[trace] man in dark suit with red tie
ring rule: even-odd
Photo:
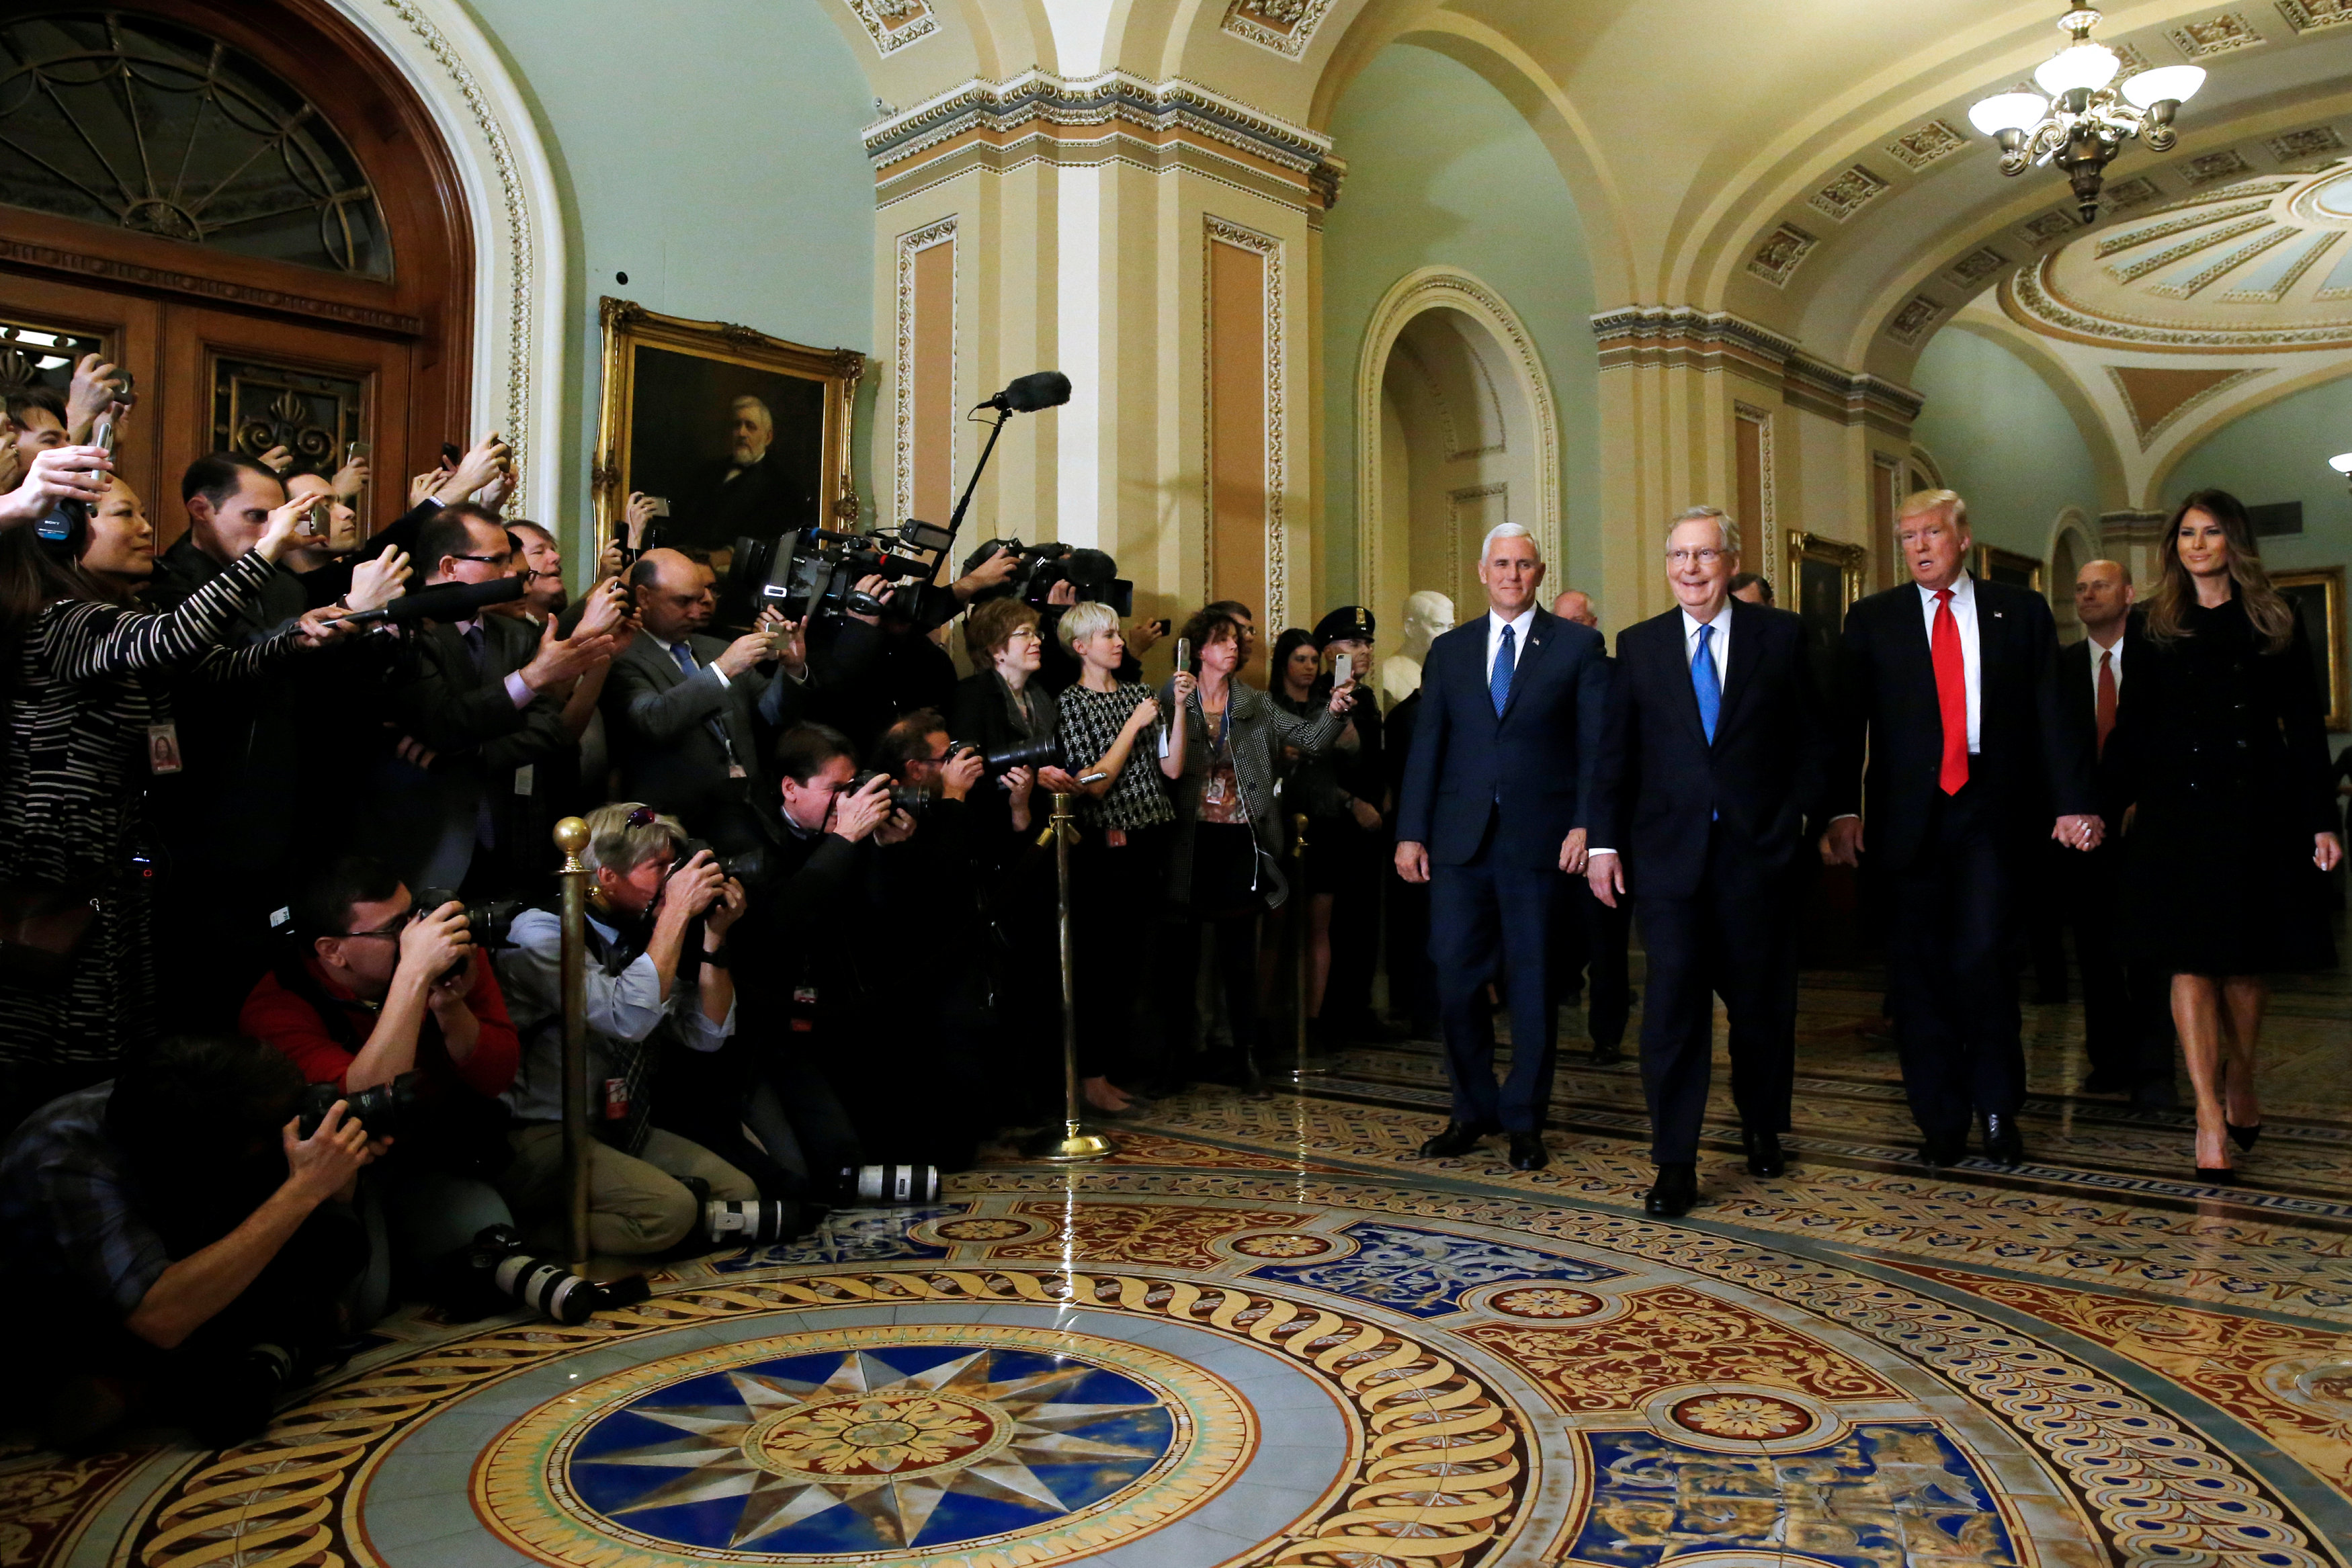
[[[1548,1105],[1557,1029],[1549,947],[1567,884],[1559,873],[1581,873],[1586,861],[1585,810],[1610,678],[1600,632],[1554,617],[1536,604],[1545,566],[1527,528],[1506,523],[1487,534],[1478,569],[1490,611],[1433,642],[1424,664],[1420,706],[1400,802],[1396,866],[1405,882],[1432,883],[1430,945],[1454,1093],[1452,1120],[1421,1149],[1430,1158],[1463,1155],[1496,1130],[1508,1134],[1510,1164],[1525,1170],[1548,1163],[1540,1132]],[[1490,984],[1498,984],[1511,1011],[1513,1064],[1499,1090],[1494,1077]]]
[[[1914,493],[1898,513],[1896,543],[1912,581],[1858,601],[1849,612],[1839,653],[1839,687],[1822,856],[1827,862],[1858,866],[1865,853],[1889,891],[1889,972],[1905,1082],[1927,1164],[1941,1166],[1964,1157],[1973,1117],[1983,1115],[1985,1157],[2006,1166],[2024,1158],[2016,1116],[2024,1087],[2019,1000],[2006,941],[2021,860],[2044,835],[2072,850],[2091,851],[2103,840],[2088,748],[2065,721],[2058,685],[2054,619],[2038,592],[1974,579],[1963,565],[1972,541],[1961,497],[1945,489]]]
[[[2168,1108],[2174,1104],[2168,976],[2129,957],[2122,933],[2121,839],[2117,836],[2062,869],[2062,917],[2074,927],[2075,957],[2080,969],[2089,1075],[2081,1086],[2084,1092],[2128,1095],[2136,1107]],[[2114,560],[2093,560],[2081,568],[2073,589],[2085,638],[2060,651],[2059,670],[2063,708],[2078,738],[2101,758],[2116,716],[2126,676],[2144,639],[2130,612],[2135,595],[2126,567]],[[2112,821],[2119,815],[2103,803],[2103,816]]]
[[[1791,873],[1826,773],[1827,731],[1799,617],[1729,596],[1739,561],[1738,529],[1720,509],[1701,506],[1678,517],[1666,536],[1667,577],[1678,607],[1622,632],[1594,788],[1588,883],[1594,897],[1614,908],[1630,888],[1649,961],[1640,1054],[1658,1176],[1643,1204],[1651,1215],[1678,1218],[1696,1200],[1696,1152],[1711,1077],[1715,997],[1722,996],[1728,1014],[1732,1089],[1750,1173],[1780,1176],[1792,1089],[1796,988]]]

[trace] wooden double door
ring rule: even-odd
[[[357,507],[370,532],[404,510],[406,476],[434,465],[440,444],[414,437],[410,410],[415,345],[387,338],[0,271],[0,351],[24,356],[52,384],[79,353],[95,350],[134,375],[138,403],[121,431],[117,470],[143,498],[161,549],[185,530],[178,484],[188,465],[207,453],[231,451],[255,457],[281,445],[293,455],[296,471],[334,475],[357,443],[367,451],[372,478]]]

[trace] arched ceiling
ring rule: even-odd
[[[880,110],[901,111],[978,78],[1000,81],[1034,68],[1076,79],[1116,69],[1150,81],[1191,80],[1267,116],[1321,132],[1356,74],[1381,49],[1401,41],[1444,50],[1482,74],[1517,105],[1553,153],[1580,206],[1601,303],[1725,310],[1792,339],[1823,360],[1902,382],[1925,342],[1964,310],[1999,314],[1980,296],[2082,235],[2063,178],[2048,168],[2004,180],[1991,142],[1968,128],[1969,104],[2024,80],[2058,46],[2063,0],[1946,0],[1930,6],[1874,0],[826,0],[867,66]],[[2227,5],[2118,0],[2096,34],[2134,69],[2193,61],[2210,72],[2204,90],[2181,110],[2179,147],[2161,159],[2133,144],[2113,164],[2100,235],[2147,227],[2147,214],[2236,183],[2252,190],[2352,148],[2352,0],[2238,0]],[[2304,270],[2278,301],[2231,300],[2247,318],[2319,306],[2343,241]],[[2242,291],[2268,260],[2291,263],[2306,241],[2282,237],[2210,290]],[[2334,229],[2338,220],[2312,207],[2300,225],[2275,192],[2270,228]],[[2133,299],[2169,282],[2175,269],[2149,273]],[[2305,380],[2278,368],[2242,385]],[[2069,248],[2054,276],[2063,287],[2078,265]],[[2095,369],[2084,387],[2095,400],[2110,378]]]

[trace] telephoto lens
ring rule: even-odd
[[[362,1124],[370,1137],[397,1136],[404,1115],[414,1114],[422,1099],[415,1071],[401,1073],[387,1082],[348,1093],[329,1082],[308,1087],[299,1104],[298,1135],[305,1140],[314,1135],[338,1099],[346,1102],[345,1122]]]
[[[584,1322],[595,1312],[610,1304],[604,1289],[558,1264],[524,1252],[520,1237],[510,1226],[492,1226],[477,1234],[473,1247],[473,1266],[488,1274],[500,1293],[557,1322],[572,1326]]]
[[[763,1245],[789,1239],[797,1232],[800,1204],[775,1199],[720,1200],[708,1200],[703,1207],[705,1237],[714,1244]]]
[[[881,1164],[842,1167],[833,1205],[845,1207],[886,1204],[911,1204],[930,1202],[938,1198],[940,1174],[935,1166],[911,1164]]]

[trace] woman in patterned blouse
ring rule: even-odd
[[[1062,614],[1056,634],[1080,667],[1079,680],[1058,695],[1064,751],[1080,784],[1084,831],[1073,858],[1073,903],[1087,916],[1075,922],[1080,1071],[1086,1098],[1096,1110],[1115,1115],[1131,1105],[1129,1095],[1111,1081],[1111,1074],[1129,1077],[1135,1064],[1131,1046],[1136,997],[1143,970],[1133,959],[1134,925],[1157,915],[1173,815],[1156,767],[1129,764],[1137,747],[1155,745],[1160,706],[1142,685],[1116,679],[1127,650],[1116,613],[1105,604],[1083,601]]]
[[[242,678],[299,648],[330,639],[324,613],[313,612],[270,640],[227,651],[216,643],[244,602],[260,591],[309,507],[305,500],[278,509],[256,547],[169,614],[139,612],[132,593],[153,572],[153,537],[135,493],[111,478],[79,543],[42,543],[28,528],[0,533],[0,695],[6,698],[8,728],[0,769],[0,888],[89,899],[96,913],[62,979],[47,985],[0,973],[0,1132],[43,1102],[110,1077],[121,1051],[148,1042],[157,1032],[147,886],[131,859],[144,835],[147,779],[179,768],[165,671],[208,682]]]
[[[1286,901],[1288,891],[1277,867],[1282,846],[1275,787],[1285,746],[1314,757],[1332,744],[1342,731],[1354,682],[1339,686],[1311,720],[1295,716],[1236,677],[1244,654],[1240,623],[1211,608],[1194,614],[1183,632],[1192,647],[1192,670],[1178,670],[1163,694],[1171,716],[1160,769],[1171,784],[1178,820],[1169,862],[1169,895],[1195,922],[1214,929],[1219,971],[1234,1034],[1234,1052],[1209,1075],[1242,1084],[1255,1082],[1257,929],[1259,914]],[[1171,944],[1176,960],[1167,979],[1170,1009],[1180,1019],[1192,1013],[1184,957],[1198,950],[1197,942]]]

